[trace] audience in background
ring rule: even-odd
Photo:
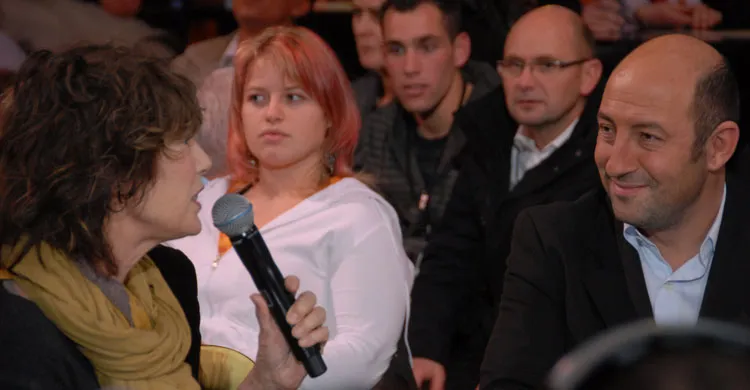
[[[165,40],[178,54],[183,52],[188,43],[190,7],[196,0],[81,0],[87,2],[98,3],[104,10],[113,15],[123,18],[136,18],[143,21],[152,27],[169,33]]]
[[[228,174],[227,163],[227,137],[228,133],[234,69],[230,67],[217,69],[209,75],[203,82],[197,93],[199,103],[203,111],[203,122],[196,136],[196,140],[210,157],[213,163],[211,168],[204,175],[211,179]]]
[[[356,161],[358,168],[374,176],[378,189],[397,211],[407,253],[413,261],[418,262],[426,239],[433,225],[439,222],[458,173],[454,160],[463,148],[465,137],[461,131],[452,127],[454,113],[467,102],[483,96],[499,84],[499,75],[485,63],[468,62],[471,43],[467,34],[461,30],[461,8],[458,2],[447,0],[390,0],[385,3],[381,21],[385,45],[385,64],[396,97],[395,101],[374,111],[364,119],[361,138],[357,148]]]
[[[539,388],[551,366],[568,351],[604,330],[637,319],[652,318],[660,325],[694,325],[699,318],[723,320],[746,326],[750,324],[750,265],[746,255],[750,249],[750,231],[745,227],[750,216],[750,181],[733,171],[727,172],[726,164],[735,153],[739,137],[739,94],[736,81],[722,56],[707,43],[688,36],[675,34],[652,39],[631,52],[615,69],[607,82],[598,114],[599,130],[594,156],[603,185],[575,201],[535,207],[523,211],[516,220],[497,320],[481,368],[481,387],[489,389]]]
[[[360,64],[368,73],[354,81],[352,85],[363,120],[370,112],[391,102],[393,98],[391,83],[384,64],[382,28],[380,22],[380,9],[386,0],[353,0],[354,8],[352,18],[352,29],[356,44],[357,52]]]
[[[580,13],[580,5],[579,0],[459,0],[462,6],[462,17],[463,25],[472,40],[472,49],[471,58],[477,61],[481,61],[493,64],[503,57],[503,47],[508,31],[518,18],[533,8],[548,5],[559,5]]]
[[[241,43],[254,37],[270,26],[285,25],[292,25],[294,19],[305,15],[310,9],[310,0],[233,0],[232,5],[232,12],[238,24],[238,30],[233,33],[199,42],[188,47],[183,54],[173,60],[173,69],[186,76],[194,82],[196,86],[200,86],[205,78],[216,69],[226,67],[232,67],[234,57],[238,48]]]
[[[646,27],[657,28],[688,27],[696,29],[706,29],[715,27],[722,21],[722,13],[710,7],[700,0],[683,0],[679,1],[659,0],[622,0],[624,7],[623,11],[626,16],[642,25]]]
[[[13,76],[17,73],[26,57],[25,53],[14,40],[1,31],[0,32],[0,92],[12,83]]]
[[[635,31],[636,27],[632,22],[627,28],[623,11],[623,7],[620,0],[581,0],[582,4],[582,16],[585,23],[592,32],[597,40],[602,41],[615,41],[624,37],[627,31]]]
[[[512,27],[505,44],[505,56],[497,65],[503,80],[502,86],[481,99],[466,105],[456,116],[455,125],[466,134],[468,151],[442,221],[428,242],[423,262],[412,293],[412,312],[409,335],[414,361],[414,371],[418,384],[430,380],[432,389],[473,389],[479,381],[479,369],[495,316],[494,304],[500,297],[514,219],[521,210],[529,206],[563,200],[573,200],[598,185],[598,175],[593,160],[598,99],[589,99],[600,79],[601,63],[595,58],[593,38],[578,15],[561,6],[545,6],[527,13]]]
[[[700,30],[721,28],[725,29],[750,28],[750,2],[719,0],[581,0],[583,18],[598,40],[605,41],[615,41],[623,38],[632,37],[635,32],[644,29],[663,29],[684,28]]]
[[[167,59],[174,57],[176,53],[174,49],[164,42],[165,32],[148,26],[145,22],[131,18],[122,18],[108,13],[98,5],[74,0],[48,0],[38,1],[0,0],[0,24],[2,30],[27,50],[46,49],[59,52],[81,44],[97,44],[112,43],[136,49],[141,53]]]

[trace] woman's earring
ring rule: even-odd
[[[251,158],[249,162],[252,167],[256,168],[257,166],[257,160],[255,158]]]
[[[327,153],[327,167],[329,175],[333,175],[334,174],[336,158],[334,154],[329,153],[328,155]]]

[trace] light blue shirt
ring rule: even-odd
[[[639,255],[655,321],[659,325],[674,324],[695,324],[698,318],[719,234],[726,197],[726,186],[725,184],[722,202],[718,213],[712,225],[697,254],[674,272],[671,267],[663,258],[658,248],[632,225],[624,224],[624,236],[628,243],[636,249]]]

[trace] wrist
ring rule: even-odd
[[[238,386],[237,390],[260,390],[271,389],[270,383],[266,383],[258,372],[258,370],[254,368],[250,372],[243,382]]]
[[[268,375],[268,372],[261,369],[256,365],[250,372],[243,382],[238,386],[237,390],[293,390],[298,387],[292,387],[290,388],[282,385],[274,379],[273,375]]]

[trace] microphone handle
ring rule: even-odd
[[[232,244],[243,264],[250,274],[259,292],[263,295],[276,322],[297,360],[302,363],[310,377],[315,378],[326,372],[327,368],[320,352],[320,345],[302,348],[297,340],[292,334],[292,328],[286,319],[287,313],[295,301],[294,295],[287,290],[284,284],[284,278],[271,256],[257,228],[254,228],[240,236],[231,238]]]

